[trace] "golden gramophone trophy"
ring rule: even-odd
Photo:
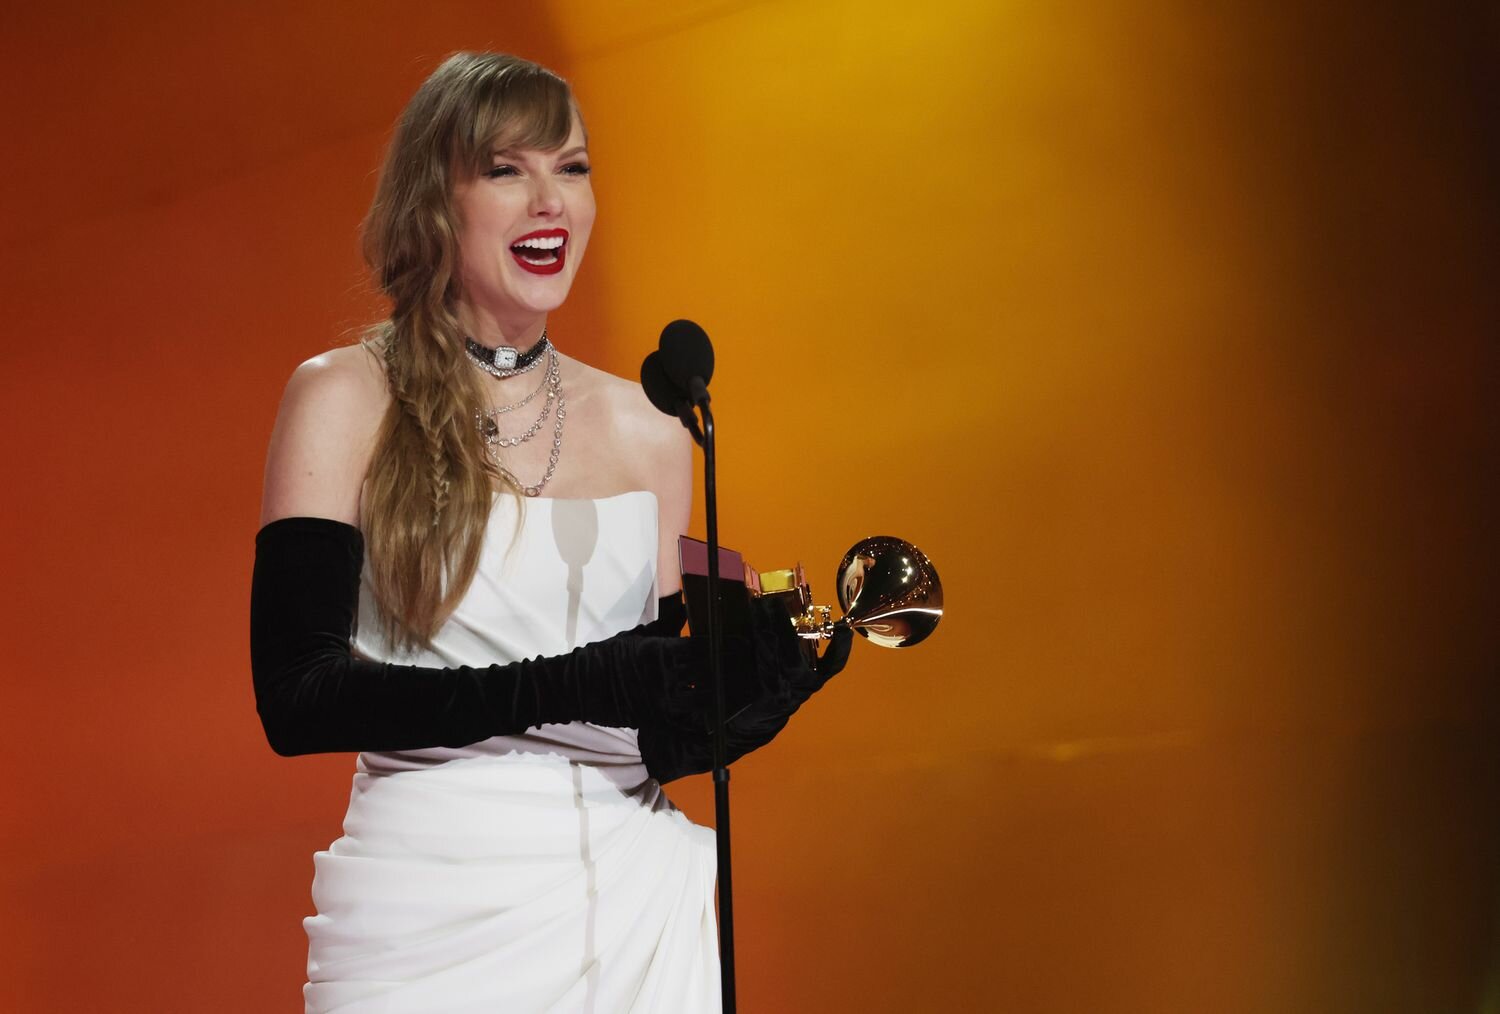
[[[733,550],[720,549],[719,569],[726,629],[744,629],[749,595],[783,598],[810,662],[816,660],[819,641],[831,637],[838,627],[847,627],[881,647],[904,648],[920,643],[934,631],[943,613],[943,591],[936,569],[920,548],[893,536],[874,536],[860,540],[846,554],[836,570],[836,593],[842,615],[834,620],[831,606],[815,604],[803,567],[756,572]],[[679,549],[689,621],[697,628],[707,609],[707,544],[684,536],[680,540]]]

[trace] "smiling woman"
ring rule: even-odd
[[[546,331],[547,314],[565,301],[588,244],[595,211],[584,126],[566,83],[544,68],[507,55],[456,54],[421,87],[400,119],[365,227],[365,253],[392,308],[361,344],[304,362],[288,384],[269,449],[252,595],[252,663],[258,707],[270,745],[280,754],[359,751],[344,836],[316,856],[305,998],[308,1011],[715,1011],[719,1005],[712,834],[676,811],[659,784],[686,772],[678,759],[705,752],[705,649],[681,633],[685,619],[674,547],[691,513],[691,449],[685,430],[650,406],[639,386],[562,355]],[[787,686],[811,679],[784,611],[758,605],[750,643],[729,665],[727,696],[775,710]],[[847,637],[816,676],[826,680],[847,658]]]

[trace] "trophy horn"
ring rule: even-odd
[[[848,551],[839,566],[836,579],[838,601],[845,615],[835,623],[847,625],[877,645],[896,648],[911,647],[930,635],[943,615],[943,594],[941,582],[933,564],[916,546],[902,539],[890,536],[873,536],[860,541]]]

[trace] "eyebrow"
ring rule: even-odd
[[[515,149],[508,148],[506,149],[496,150],[491,153],[491,158],[514,158],[520,155],[522,151]],[[586,146],[577,146],[554,156],[560,159],[571,157],[578,154],[587,154],[587,150]]]

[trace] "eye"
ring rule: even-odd
[[[483,173],[484,176],[490,178],[496,178],[516,176],[519,172],[516,167],[508,164],[501,164],[493,167]]]
[[[588,164],[581,162],[572,162],[562,167],[561,172],[568,175],[581,176],[586,176],[590,174],[591,168]]]

